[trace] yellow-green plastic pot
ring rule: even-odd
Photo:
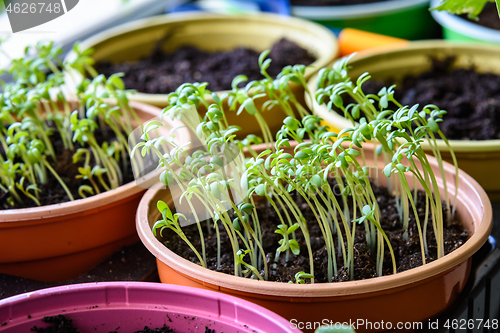
[[[284,37],[295,42],[313,54],[317,59],[306,72],[307,79],[321,68],[327,66],[336,57],[338,50],[337,42],[333,33],[326,28],[318,24],[300,19],[271,14],[245,15],[230,15],[199,13],[183,13],[166,15],[135,21],[103,32],[81,43],[83,48],[93,48],[95,52],[93,57],[96,61],[105,60],[115,62],[134,61],[148,56],[159,41],[168,34],[172,34],[168,40],[163,46],[164,51],[171,52],[184,45],[192,45],[206,51],[232,50],[240,46],[246,47],[261,52],[271,47],[273,43]],[[228,112],[227,117],[230,125],[239,125],[242,129],[240,135],[260,132],[258,124],[254,117],[243,113],[236,118],[236,112]],[[165,108],[168,104],[167,94],[157,94],[135,93],[129,99]],[[276,108],[263,113],[272,131],[280,128],[285,115],[280,109]],[[303,89],[295,84],[294,89],[297,96],[303,97]],[[262,98],[256,101],[261,106],[266,100]]]
[[[478,44],[455,43],[444,41],[411,42],[407,47],[358,56],[354,57],[350,62],[350,76],[355,79],[364,72],[369,72],[374,79],[400,79],[409,74],[417,74],[431,68],[431,57],[443,58],[451,55],[456,56],[455,66],[464,68],[473,65],[478,72],[500,74],[500,47]],[[470,141],[450,140],[450,144],[457,157],[459,168],[476,179],[487,192],[492,200],[500,200],[500,178],[495,175],[500,168],[500,140],[486,140]],[[312,101],[315,114],[322,118],[325,124],[329,126],[332,131],[337,132],[344,128],[353,126],[348,120],[335,112],[328,112],[325,105],[318,105],[316,101]],[[439,147],[445,160],[452,161],[451,155],[448,148],[442,140],[438,140]],[[309,82],[309,87],[314,95],[316,88],[316,75]]]

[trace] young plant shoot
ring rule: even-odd
[[[3,209],[28,207],[32,205],[41,205],[41,198],[48,195],[40,189],[60,186],[66,195],[60,200],[67,201],[82,198],[118,187],[124,183],[124,172],[131,172],[128,161],[129,149],[127,134],[135,127],[133,121],[138,118],[128,104],[123,84],[119,74],[106,78],[92,70],[92,61],[89,57],[90,51],[81,52],[76,44],[74,50],[78,55],[74,61],[64,63],[59,60],[62,50],[51,43],[46,44],[40,43],[33,47],[27,47],[24,58],[12,59],[7,71],[12,77],[12,83],[2,83],[2,92],[0,96],[1,115],[0,134],[1,153],[0,188],[6,197]],[[73,156],[67,163],[77,164],[78,174],[73,179],[61,172],[62,168],[56,166],[66,152]],[[94,75],[93,79],[85,79],[79,85],[75,96],[70,97],[67,91],[68,83],[74,83],[74,72],[83,76]],[[102,141],[103,132],[109,132],[112,141]],[[70,190],[75,180],[81,183],[80,187],[74,190]]]
[[[321,124],[321,119],[308,113],[298,102],[291,87],[300,84],[307,91],[304,66],[285,67],[275,80],[265,73],[270,61],[265,51],[258,60],[264,79],[245,83],[243,75],[234,79],[232,91],[222,96],[210,92],[204,83],[184,84],[169,96],[170,105],[163,110],[163,116],[182,120],[199,138],[198,145],[177,146],[165,139],[173,147],[169,153],[160,152],[156,141],[147,135],[150,124],[144,125],[144,141],[136,145],[146,154],[150,151],[160,158],[159,166],[163,171],[160,180],[167,187],[178,186],[181,194],[173,197],[173,205],[182,215],[173,214],[164,202],[158,204],[163,218],[153,226],[155,234],[168,228],[186,242],[202,266],[209,267],[205,246],[206,237],[217,237],[216,270],[220,268],[222,257],[232,255],[233,275],[264,280],[277,273],[277,262],[286,267],[300,254],[308,258],[304,268],[296,271],[292,283],[314,283],[317,258],[313,257],[312,244],[319,241],[324,247],[326,281],[333,282],[342,270],[354,279],[354,252],[361,232],[373,258],[378,276],[386,272],[397,273],[396,257],[381,219],[381,209],[374,191],[376,180],[369,179],[373,164],[367,163],[365,147],[376,145],[374,158],[387,161],[382,173],[390,178],[391,190],[396,196],[400,226],[406,239],[411,228],[416,226],[420,241],[422,262],[426,264],[429,242],[436,242],[438,258],[444,255],[443,230],[454,217],[453,199],[439,192],[439,185],[428,158],[422,148],[422,142],[428,142],[440,166],[440,173],[444,175],[443,162],[436,144],[437,139],[447,140],[439,129],[439,123],[446,112],[432,105],[401,106],[393,97],[393,87],[384,88],[376,95],[364,95],[362,84],[371,77],[366,73],[354,83],[348,75],[348,57],[337,61],[331,69],[322,69],[319,73],[317,94],[313,97],[320,103],[327,102],[330,109],[339,108],[353,123],[352,127],[335,134]],[[255,117],[260,126],[262,137],[251,135],[241,140],[237,139],[238,128],[228,125],[224,111],[227,106],[229,112],[247,112]],[[275,212],[274,243],[270,245],[262,230],[260,208],[264,205]],[[281,129],[275,134],[270,132],[264,116],[272,106],[279,106],[286,116]],[[184,214],[188,224],[197,223],[200,240],[188,239],[176,220]],[[416,206],[417,193],[423,193],[427,205],[425,218],[421,219]],[[321,237],[311,237],[310,230],[315,224]],[[427,228],[433,228],[435,239],[427,239]],[[344,105],[344,95],[349,95],[355,102]],[[202,118],[197,111],[200,107],[208,110]],[[262,98],[266,101],[260,109],[255,101]],[[223,253],[222,248],[230,248],[231,253]],[[258,150],[253,144],[264,143]]]

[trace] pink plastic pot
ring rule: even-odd
[[[11,297],[0,301],[0,332],[7,333],[29,332],[33,326],[45,327],[50,325],[42,322],[43,317],[61,314],[73,320],[73,324],[82,332],[108,332],[113,331],[129,333],[142,329],[146,326],[153,328],[166,325],[178,332],[205,332],[206,326],[218,333],[245,332],[264,332],[275,333],[286,332],[301,333],[297,329],[292,330],[288,321],[274,313],[250,302],[220,293],[187,287],[156,283],[134,282],[105,282],[70,285],[50,288]]]

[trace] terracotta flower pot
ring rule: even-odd
[[[0,301],[0,332],[8,333],[29,332],[32,327],[44,328],[50,325],[41,322],[44,316],[55,316],[61,314],[72,320],[72,324],[82,332],[108,332],[113,331],[129,333],[141,330],[146,326],[152,329],[166,325],[177,332],[205,332],[207,327],[215,332],[234,333],[238,332],[301,333],[296,330],[291,330],[288,321],[266,309],[246,301],[219,293],[191,288],[154,283],[134,282],[105,282],[72,285],[50,288],[11,297]]]
[[[0,215],[0,273],[13,275],[48,282],[62,281],[74,278],[87,271],[123,246],[132,244],[138,241],[134,226],[134,217],[139,201],[145,191],[145,186],[137,186],[135,181],[109,191],[90,197],[69,202],[33,208],[3,210]],[[146,121],[159,115],[160,108],[136,102],[130,102],[141,120]],[[177,140],[190,141],[190,135],[187,129],[179,129]],[[152,174],[143,177],[139,181],[146,181],[156,176]],[[179,126],[179,121],[167,123],[171,126]]]
[[[393,79],[397,80],[409,74],[417,74],[423,72],[431,67],[430,57],[444,58],[451,55],[456,57],[456,67],[470,67],[472,63],[479,72],[500,74],[500,48],[494,46],[453,43],[442,41],[425,41],[423,42],[413,42],[402,48],[355,56],[350,62],[350,74],[354,79],[365,72],[369,72],[373,79]],[[498,200],[500,196],[500,177],[492,177],[486,170],[493,172],[500,169],[500,140],[481,140],[473,141],[449,140],[458,160],[458,166],[476,180],[486,191],[492,200]],[[325,105],[319,105],[313,100],[313,107],[317,115],[323,119],[325,124],[329,126],[331,130],[337,132],[352,125],[348,120],[335,112],[328,112]],[[443,140],[438,140],[438,145],[445,160],[452,162],[451,155]],[[316,77],[312,77],[308,84],[312,93],[316,92]],[[424,143],[424,149],[430,149]]]
[[[104,60],[115,62],[134,61],[148,56],[158,42],[170,31],[176,31],[164,45],[164,51],[171,52],[184,45],[192,45],[206,51],[232,50],[240,46],[247,47],[260,52],[271,47],[273,43],[284,37],[309,50],[317,59],[306,72],[306,80],[318,70],[333,61],[338,51],[337,43],[334,35],[327,29],[317,24],[300,19],[271,14],[245,15],[227,15],[200,13],[182,13],[173,15],[167,15],[139,20],[103,32],[83,42],[82,49],[93,48],[95,52],[92,57],[97,61]],[[254,117],[249,115],[245,112],[236,117],[236,112],[227,112],[226,116],[230,125],[237,125],[243,128],[238,135],[256,134],[260,132],[260,128]],[[157,94],[135,93],[129,99],[161,107],[166,107],[169,103],[166,94]],[[272,131],[278,130],[282,126],[282,121],[286,116],[278,107],[263,113]],[[303,97],[303,88],[294,84],[295,96]],[[261,98],[255,101],[258,108],[262,105],[267,99]],[[203,114],[207,111],[200,108],[199,112]]]
[[[150,229],[160,216],[155,205],[159,199],[172,203],[172,199],[166,191],[149,190],[142,199],[137,212],[137,230],[144,245],[156,256],[161,282],[221,291],[231,295],[236,295],[272,310],[290,320],[292,325],[311,333],[306,323],[329,321],[336,322],[358,323],[357,320],[380,324],[383,320],[386,326],[371,327],[358,325],[356,332],[375,331],[382,331],[389,328],[389,322],[394,330],[398,322],[420,322],[432,317],[443,311],[452,304],[464,287],[470,271],[471,257],[486,241],[492,228],[492,211],[491,204],[486,194],[476,181],[461,171],[460,176],[457,204],[457,218],[472,235],[468,241],[458,249],[447,255],[426,265],[396,274],[364,280],[335,283],[320,283],[301,285],[253,280],[217,272],[204,268],[177,255],[163,245],[161,238],[156,238]],[[454,193],[455,168],[446,162],[444,166],[449,193]],[[441,192],[445,192],[436,160],[429,156],[433,170],[438,179]],[[377,167],[380,183],[384,184],[388,180],[383,174],[384,162],[379,159]],[[365,146],[367,165],[373,160],[373,145]]]

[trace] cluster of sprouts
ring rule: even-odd
[[[395,194],[401,227],[407,239],[411,213],[413,213],[420,240],[422,261],[425,265],[428,252],[427,228],[433,228],[438,257],[444,256],[443,228],[453,217],[453,203],[445,184],[444,199],[439,191],[439,183],[421,144],[427,142],[437,160],[442,179],[444,175],[442,159],[436,144],[437,138],[448,142],[437,126],[446,112],[435,106],[402,106],[393,98],[393,87],[383,89],[376,95],[364,95],[361,84],[370,78],[367,72],[354,83],[348,75],[348,57],[337,61],[331,69],[322,69],[319,73],[317,94],[309,97],[340,110],[354,124],[338,133],[330,132],[317,116],[309,114],[299,103],[291,88],[298,83],[309,93],[304,76],[306,67],[301,65],[285,67],[275,80],[265,73],[269,62],[265,51],[258,60],[264,79],[250,82],[239,88],[246,79],[243,75],[234,79],[231,91],[222,96],[209,92],[205,83],[184,84],[169,96],[170,105],[163,110],[163,116],[182,120],[199,138],[198,146],[188,144],[177,146],[163,137],[153,138],[148,135],[161,123],[148,123],[143,128],[143,141],[135,147],[142,148],[142,154],[153,153],[159,158],[160,180],[167,187],[177,189],[177,195],[172,195],[177,212],[172,212],[173,207],[162,201],[158,202],[158,209],[163,217],[153,225],[153,233],[161,235],[166,228],[172,230],[192,249],[202,266],[207,267],[204,226],[207,234],[217,233],[217,266],[221,265],[221,233],[226,232],[234,260],[234,275],[267,281],[281,257],[287,262],[302,253],[310,260],[308,270],[295,273],[295,283],[314,282],[314,262],[309,231],[313,223],[319,226],[326,251],[328,281],[332,281],[342,265],[353,279],[355,234],[361,230],[365,232],[367,245],[376,260],[377,275],[383,275],[384,251],[390,252],[392,272],[397,270],[394,252],[382,226],[380,209],[370,180],[370,169],[381,159],[386,162],[383,172],[389,178],[389,189]],[[257,206],[259,200],[265,200],[277,215],[275,230],[281,237],[272,256],[266,257]],[[224,112],[247,112],[256,117],[262,131],[241,139],[237,139],[238,127],[228,125]],[[264,117],[276,105],[286,114],[282,128],[273,136]],[[423,190],[427,207],[424,219],[420,219],[416,206],[417,185]],[[200,242],[188,239],[182,228],[182,224],[196,223],[199,232]],[[315,218],[307,220],[304,216],[304,208],[296,203],[295,197],[300,197]],[[365,148],[369,145],[375,145],[374,163],[365,159]],[[161,151],[158,146],[167,141],[173,148],[167,152]],[[343,95],[349,95],[355,102],[344,106]],[[202,107],[208,110],[203,117],[197,113]],[[442,201],[446,202],[448,214],[443,214]],[[262,98],[267,100],[259,109],[257,101]],[[334,193],[332,182],[336,183],[340,193]],[[298,233],[302,234],[304,245],[298,243]]]
[[[2,91],[0,95],[1,118],[0,125],[0,143],[2,152],[0,156],[0,190],[7,195],[6,208],[24,207],[32,202],[39,206],[41,193],[40,186],[49,182],[49,175],[53,176],[64,190],[69,201],[115,188],[123,184],[124,176],[122,170],[127,172],[129,148],[126,133],[131,132],[136,119],[135,112],[129,107],[123,83],[119,74],[106,78],[96,73],[92,66],[93,60],[89,57],[91,50],[81,52],[77,43],[73,50],[77,55],[73,61],[63,63],[60,59],[62,50],[51,43],[40,43],[26,49],[24,57],[12,60],[6,74],[10,74],[12,79],[10,83],[2,83]],[[54,145],[54,138],[57,134],[61,138],[63,149],[73,152],[72,162],[79,166],[77,178],[87,180],[78,188],[78,198],[68,189],[68,183],[74,182],[65,175],[60,175],[54,168],[54,164],[60,157]],[[100,142],[95,136],[95,131],[102,126],[108,126],[117,139],[109,142]],[[76,84],[75,73],[85,76],[89,74],[93,79],[80,80],[76,94],[68,92],[68,87]]]

